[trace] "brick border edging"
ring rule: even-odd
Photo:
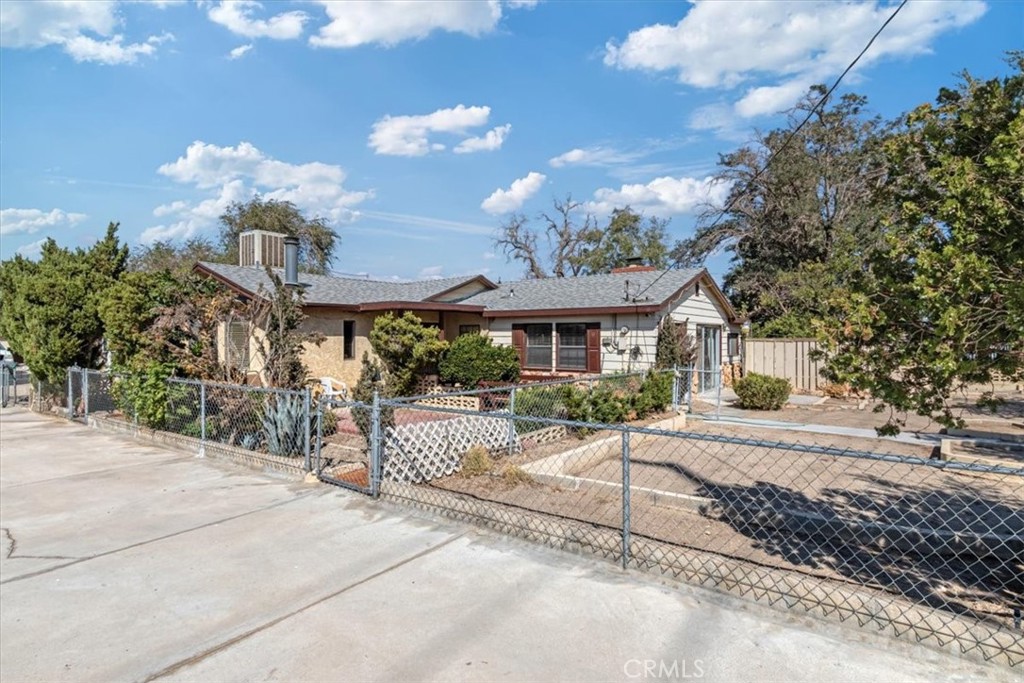
[[[259,453],[233,446],[209,441],[203,442],[198,438],[167,432],[138,427],[128,422],[101,416],[90,415],[88,426],[103,432],[130,436],[134,439],[191,453],[198,456],[230,461],[260,471],[282,474],[301,479],[306,475],[301,458],[297,462],[291,459],[264,453]]]
[[[785,570],[752,565],[738,560],[650,540],[633,538],[630,544],[630,568],[666,576],[774,607],[780,606],[846,625],[853,619],[858,627],[875,632],[886,632],[900,640],[919,643],[985,663],[994,663],[1013,668],[1024,665],[1024,635],[918,605],[894,596],[878,595],[821,579],[798,575]],[[620,561],[622,539],[618,531],[459,495],[455,492],[383,480],[380,495],[386,500],[411,506],[463,522],[467,522],[553,548]]]

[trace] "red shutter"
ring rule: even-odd
[[[586,344],[587,372],[593,374],[601,374],[601,331],[599,323],[586,323]]]
[[[525,325],[518,325],[514,324],[512,327],[512,344],[518,354],[520,367],[524,369],[526,358],[526,338]]]

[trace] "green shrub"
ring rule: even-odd
[[[371,419],[371,407],[375,390],[381,398],[390,398],[389,389],[384,383],[384,370],[379,362],[372,358],[368,352],[364,352],[359,380],[353,389],[352,396],[355,401],[365,405],[353,406],[351,410],[352,418],[364,439],[369,445],[372,428]],[[390,406],[380,406],[382,435],[388,427],[394,426],[394,408]]]
[[[752,373],[734,383],[734,389],[739,398],[739,406],[746,409],[759,410],[778,410],[787,402],[791,389],[788,380]]]
[[[568,416],[565,404],[568,386],[559,386],[555,385],[521,389],[517,389],[513,409],[515,415],[562,419],[577,419]],[[523,434],[547,427],[548,423],[523,420],[515,420],[515,427],[517,434]]]
[[[475,388],[481,381],[504,382],[514,383],[518,380],[520,371],[517,351],[513,347],[503,346],[495,346],[490,338],[477,334],[465,334],[455,339],[439,363],[439,374],[443,382],[460,384],[469,388]]]
[[[631,410],[629,395],[623,397],[617,393],[609,386],[602,383],[592,390],[589,398],[591,415],[591,419],[596,422],[611,424],[625,422]]]
[[[111,391],[115,404],[129,419],[137,419],[140,425],[153,429],[162,429],[166,426],[168,406],[168,388],[167,377],[171,374],[172,366],[158,363],[154,363],[145,367],[142,372],[134,373],[117,378],[112,384]]]
[[[632,398],[632,407],[637,419],[642,419],[652,414],[665,411],[672,402],[672,386],[674,378],[672,374],[665,372],[659,372],[651,371],[645,376],[638,393],[634,394]]]
[[[411,396],[420,374],[436,365],[448,347],[447,343],[440,339],[440,329],[424,326],[421,320],[409,311],[399,317],[389,312],[376,318],[369,336],[372,348],[377,357],[384,372],[383,382],[386,386],[390,396]]]
[[[584,422],[588,422],[592,421],[592,415],[590,397],[588,392],[571,385],[565,385],[563,392],[563,403],[566,415],[566,419],[574,421]]]
[[[320,427],[322,437],[328,437],[337,433],[338,417],[334,411],[325,407],[323,410],[322,419]]]

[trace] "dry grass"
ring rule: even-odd
[[[494,467],[494,462],[486,448],[478,444],[469,448],[463,456],[462,465],[460,475],[464,477],[473,477],[483,475],[489,473]]]

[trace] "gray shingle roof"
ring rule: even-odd
[[[609,308],[636,305],[660,305],[701,273],[701,269],[681,269],[683,270],[625,272],[566,278],[533,279],[504,283],[494,290],[483,292],[467,299],[462,303],[485,306],[487,310],[496,311]],[[634,302],[633,297],[642,290],[642,295]],[[626,282],[629,282],[629,299],[626,295]]]
[[[536,311],[574,309],[597,309],[642,306],[660,306],[683,287],[700,275],[701,268],[660,271],[636,271],[564,278],[534,279],[508,282],[461,300],[456,303],[482,307],[488,311]],[[299,279],[305,286],[305,302],[310,305],[357,305],[379,302],[424,302],[446,291],[475,280],[479,275],[410,282],[391,282],[301,273]],[[256,292],[260,285],[269,290],[272,284],[263,269],[202,262],[201,267],[250,292]]]
[[[389,301],[418,302],[426,300],[448,290],[472,281],[478,276],[461,276],[441,279],[410,282],[392,282],[299,273],[299,280],[304,286],[305,303],[309,305],[357,305],[367,303]],[[255,293],[261,285],[266,290],[272,289],[272,285],[263,268],[237,266],[217,263],[199,262],[202,267],[249,292]],[[278,276],[283,276],[282,269],[274,269]]]

